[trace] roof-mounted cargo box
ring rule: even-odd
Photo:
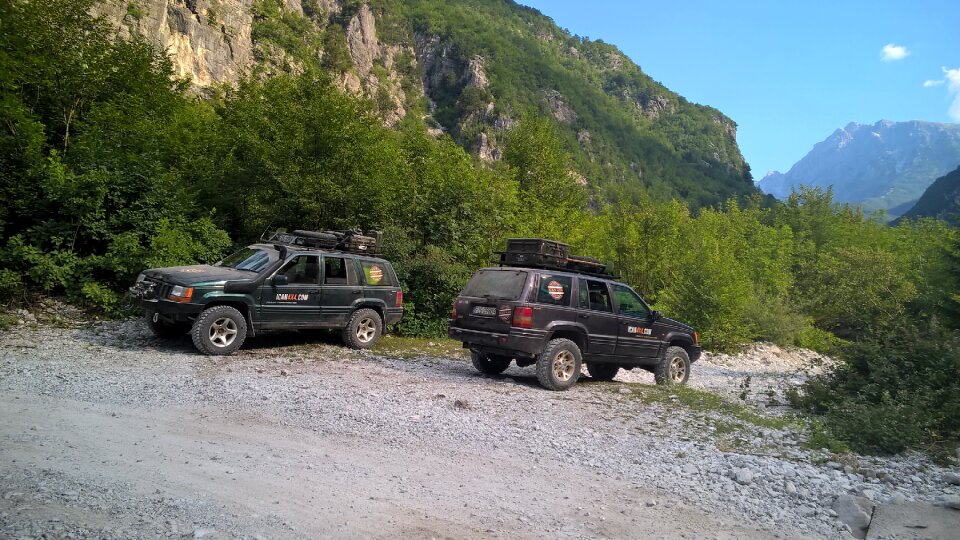
[[[500,253],[500,266],[541,268],[546,269],[578,273],[607,278],[613,277],[606,270],[606,266],[596,259],[569,255],[569,244],[547,239],[507,239],[507,250]]]
[[[359,254],[366,254],[373,255],[378,254],[382,241],[382,231],[369,231],[365,233],[359,230],[317,231],[295,230],[291,233],[279,231],[265,233],[261,238],[262,242],[299,247],[317,248]]]

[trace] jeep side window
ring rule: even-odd
[[[316,285],[319,281],[319,258],[316,256],[301,255],[295,257],[286,263],[275,275],[287,275],[289,284],[305,284]]]
[[[640,318],[647,318],[650,314],[649,310],[637,294],[629,288],[623,285],[618,285],[613,285],[615,297],[617,301],[618,309],[618,314]]]
[[[327,285],[348,285],[347,274],[347,267],[345,263],[345,259],[341,257],[330,257],[324,257],[324,279],[323,283]]]
[[[541,303],[562,306],[568,306],[570,302],[570,293],[572,286],[572,278],[568,276],[562,276],[543,273],[539,275],[539,284],[536,302]]]
[[[579,278],[579,292],[580,308],[598,311],[612,311],[610,298],[608,289],[605,283],[597,281]]]
[[[368,286],[393,286],[392,280],[383,263],[375,261],[359,260],[362,272],[364,284]]]

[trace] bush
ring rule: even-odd
[[[859,452],[897,453],[909,448],[922,448],[955,442],[960,436],[960,334],[933,324],[926,328],[902,328],[848,344],[841,351],[842,364],[832,372],[808,381],[804,388],[804,394],[795,398],[796,404],[822,416],[824,425],[839,438]]]

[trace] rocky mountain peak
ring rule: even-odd
[[[903,122],[881,120],[873,124],[849,123],[818,144],[785,174],[777,173],[769,174],[760,181],[760,189],[782,199],[801,185],[817,186],[825,189],[832,186],[836,201],[862,205],[868,211],[882,209],[887,211],[889,217],[896,217],[908,209],[934,180],[952,170],[960,163],[960,125],[917,121]]]

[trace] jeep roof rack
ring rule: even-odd
[[[382,231],[369,231],[365,233],[357,228],[350,230],[337,230],[317,231],[295,230],[291,233],[284,230],[265,232],[261,237],[261,242],[303,248],[313,248],[357,254],[378,255],[382,242]]]
[[[500,256],[499,263],[500,267],[521,267],[543,269],[581,274],[608,279],[615,279],[613,275],[607,272],[605,265],[598,260],[593,258],[570,255],[568,244],[546,239],[507,239],[507,250],[498,252]]]

